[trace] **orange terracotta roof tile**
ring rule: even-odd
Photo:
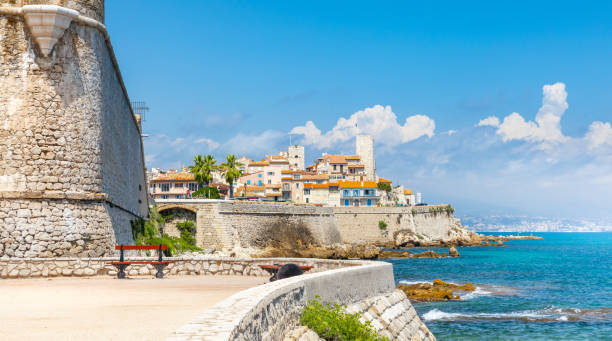
[[[249,167],[252,166],[265,166],[269,165],[269,162],[264,160],[260,161],[256,161],[249,163]]]
[[[281,181],[292,180],[294,179],[291,177],[283,177],[282,176]]]
[[[280,184],[266,184],[265,187],[268,188],[281,188],[282,185]]]
[[[389,180],[382,178],[379,177],[378,182],[387,183],[393,183],[391,182],[393,181]]]
[[[362,158],[358,155],[346,155],[344,156],[346,160],[358,160]]]
[[[372,181],[339,181],[339,187],[342,188],[376,188],[377,186],[376,182]]]
[[[405,189],[404,191],[404,195],[412,195],[413,193],[411,189]]]
[[[156,178],[151,180],[151,182],[162,181],[195,181],[195,178],[193,174],[185,172],[179,172],[177,173],[171,173],[162,175]]]
[[[348,168],[363,168],[366,167],[362,164],[350,164],[349,163]]]
[[[329,161],[329,163],[334,164],[345,164],[347,163],[346,159],[344,155],[340,155],[328,154],[323,157],[323,158]]]

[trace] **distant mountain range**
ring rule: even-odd
[[[503,216],[485,216],[481,217],[467,216],[460,216],[462,224],[472,230],[479,232],[605,232],[607,231],[612,232],[612,220],[591,220],[569,219],[554,219],[542,217],[514,216]]]

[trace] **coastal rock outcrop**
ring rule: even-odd
[[[460,255],[456,248],[454,247],[450,247],[449,250],[449,256],[452,257],[459,257]]]
[[[463,285],[459,285],[445,282],[436,278],[432,284],[426,283],[419,283],[408,285],[402,284],[396,287],[403,291],[410,300],[419,301],[435,301],[456,300],[460,300],[460,295],[455,294],[454,291],[459,291],[466,292],[473,291],[477,288],[470,282]]]

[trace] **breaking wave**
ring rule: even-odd
[[[551,307],[538,310],[529,310],[505,313],[448,313],[437,309],[433,309],[422,315],[423,321],[512,321],[535,322],[572,322],[579,321],[602,322],[612,322],[612,308],[584,309]]]

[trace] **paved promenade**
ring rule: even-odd
[[[126,280],[119,280],[109,277],[0,280],[0,333],[2,340],[40,340],[44,339],[63,340],[162,340],[176,329],[185,324],[198,315],[205,309],[239,291],[268,282],[266,277],[220,276],[169,277],[161,280],[150,278],[137,278]]]

